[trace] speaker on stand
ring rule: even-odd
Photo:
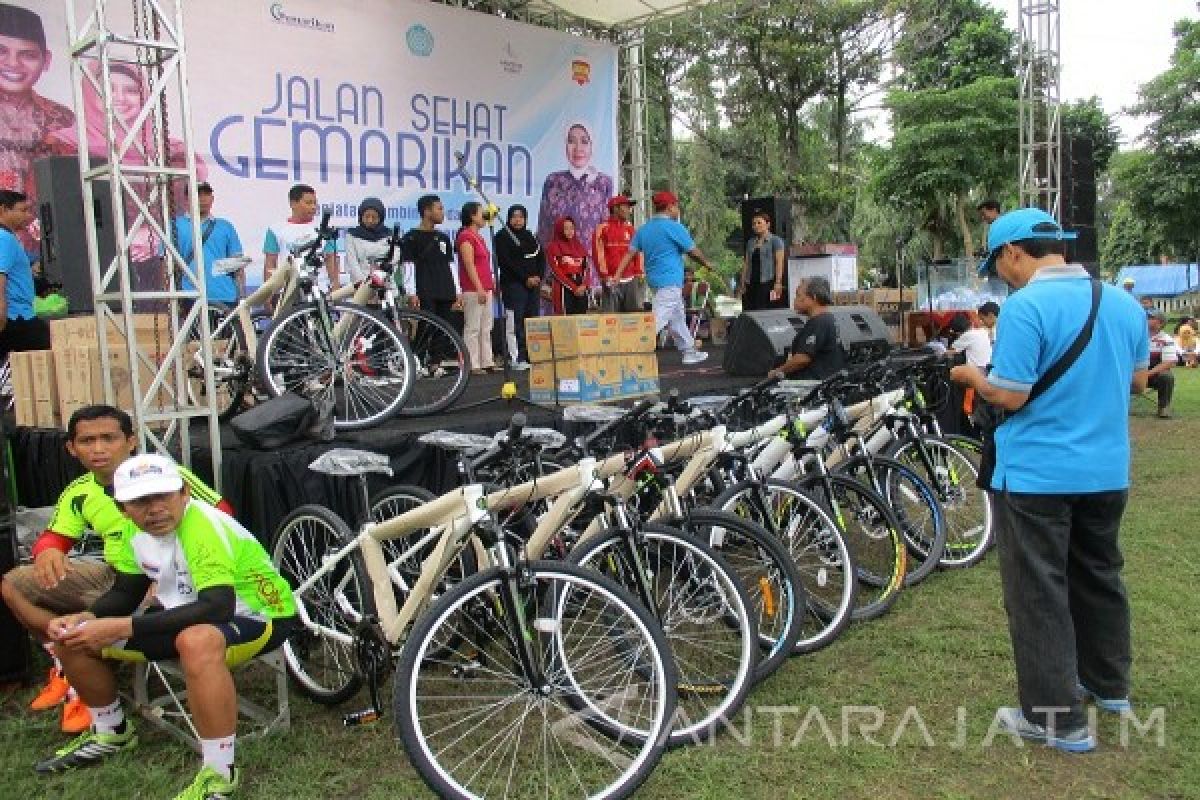
[[[1068,261],[1083,264],[1094,276],[1097,270],[1099,245],[1096,229],[1096,208],[1097,198],[1096,175],[1092,141],[1086,138],[1068,135],[1063,141],[1062,162],[1063,186],[1060,200],[1062,228],[1077,233],[1077,238],[1068,242]]]
[[[54,156],[34,161],[38,203],[36,212],[41,222],[42,235],[41,260],[44,275],[49,282],[61,285],[71,313],[89,313],[94,310],[93,293],[87,246],[82,187],[78,159],[74,156]],[[99,247],[99,260],[103,271],[114,257],[116,240],[109,187],[106,181],[93,184],[93,207],[90,211],[95,222]]]

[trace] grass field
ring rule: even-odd
[[[1200,580],[1200,487],[1190,469],[1200,428],[1200,370],[1179,370],[1175,420],[1154,419],[1152,400],[1139,400],[1130,421],[1135,444],[1134,487],[1122,537],[1126,560],[1125,579],[1133,602],[1135,663],[1133,698],[1137,717],[1144,723],[1159,709],[1162,722],[1143,734],[1107,715],[1099,717],[1100,750],[1086,756],[1069,756],[1037,746],[1019,747],[1002,734],[984,746],[996,707],[1015,703],[1015,683],[994,555],[974,570],[938,574],[901,598],[894,610],[881,620],[852,628],[834,645],[816,655],[793,659],[753,693],[734,731],[712,744],[669,753],[638,796],[646,798],[1100,798],[1200,798],[1200,608],[1193,591]],[[395,740],[390,718],[373,727],[344,729],[336,712],[293,695],[292,733],[239,745],[244,798],[401,798],[429,796]],[[0,798],[170,798],[189,782],[199,762],[191,752],[142,723],[140,749],[100,767],[70,775],[39,779],[30,766],[64,742],[55,715],[33,715],[25,709],[32,690],[0,697]]]

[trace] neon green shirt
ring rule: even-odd
[[[118,572],[146,575],[157,582],[156,598],[167,610],[193,601],[199,591],[217,586],[233,586],[237,599],[236,615],[263,618],[291,617],[296,611],[293,595],[285,580],[278,573],[261,543],[232,517],[208,505],[194,501],[189,501],[179,525],[174,533],[159,536],[140,531],[123,539],[112,565]]]

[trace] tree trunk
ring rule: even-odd
[[[970,225],[967,219],[966,210],[966,202],[965,195],[956,195],[956,215],[962,237],[964,251],[964,255],[969,258],[975,253],[974,242]]]

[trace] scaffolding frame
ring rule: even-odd
[[[1059,0],[1018,0],[1019,95],[1019,182],[1020,200],[1022,207],[1041,207],[1057,220],[1061,220],[1062,155],[1061,126],[1061,39]]]
[[[184,34],[182,0],[132,0],[132,19],[114,13],[109,0],[65,0],[84,208],[93,208],[99,181],[107,181],[112,203],[115,255],[110,263],[100,264],[97,225],[92,213],[84,216],[105,402],[113,404],[118,395],[114,383],[115,347],[123,347],[133,396],[131,412],[140,450],[164,452],[190,466],[192,459],[192,420],[206,420],[214,486],[220,491],[221,473],[220,435],[213,377],[203,249],[194,246],[194,267],[189,267],[176,246],[173,193],[182,182],[185,187],[194,244],[201,240]],[[165,288],[146,291],[134,286],[129,247],[135,237],[145,232],[161,251]],[[137,116],[127,124],[114,107],[111,85],[112,69],[123,65],[134,70],[149,86]],[[103,106],[107,153],[98,163],[89,149],[84,99],[87,92],[96,92]],[[154,353],[148,353],[136,340],[135,309],[154,308]],[[188,372],[200,358],[204,385],[192,387]],[[170,133],[175,135],[184,155],[183,163],[172,164]],[[176,276],[185,276],[196,289],[182,290]],[[148,143],[144,131],[148,124],[154,134]],[[88,65],[99,65],[98,76]]]

